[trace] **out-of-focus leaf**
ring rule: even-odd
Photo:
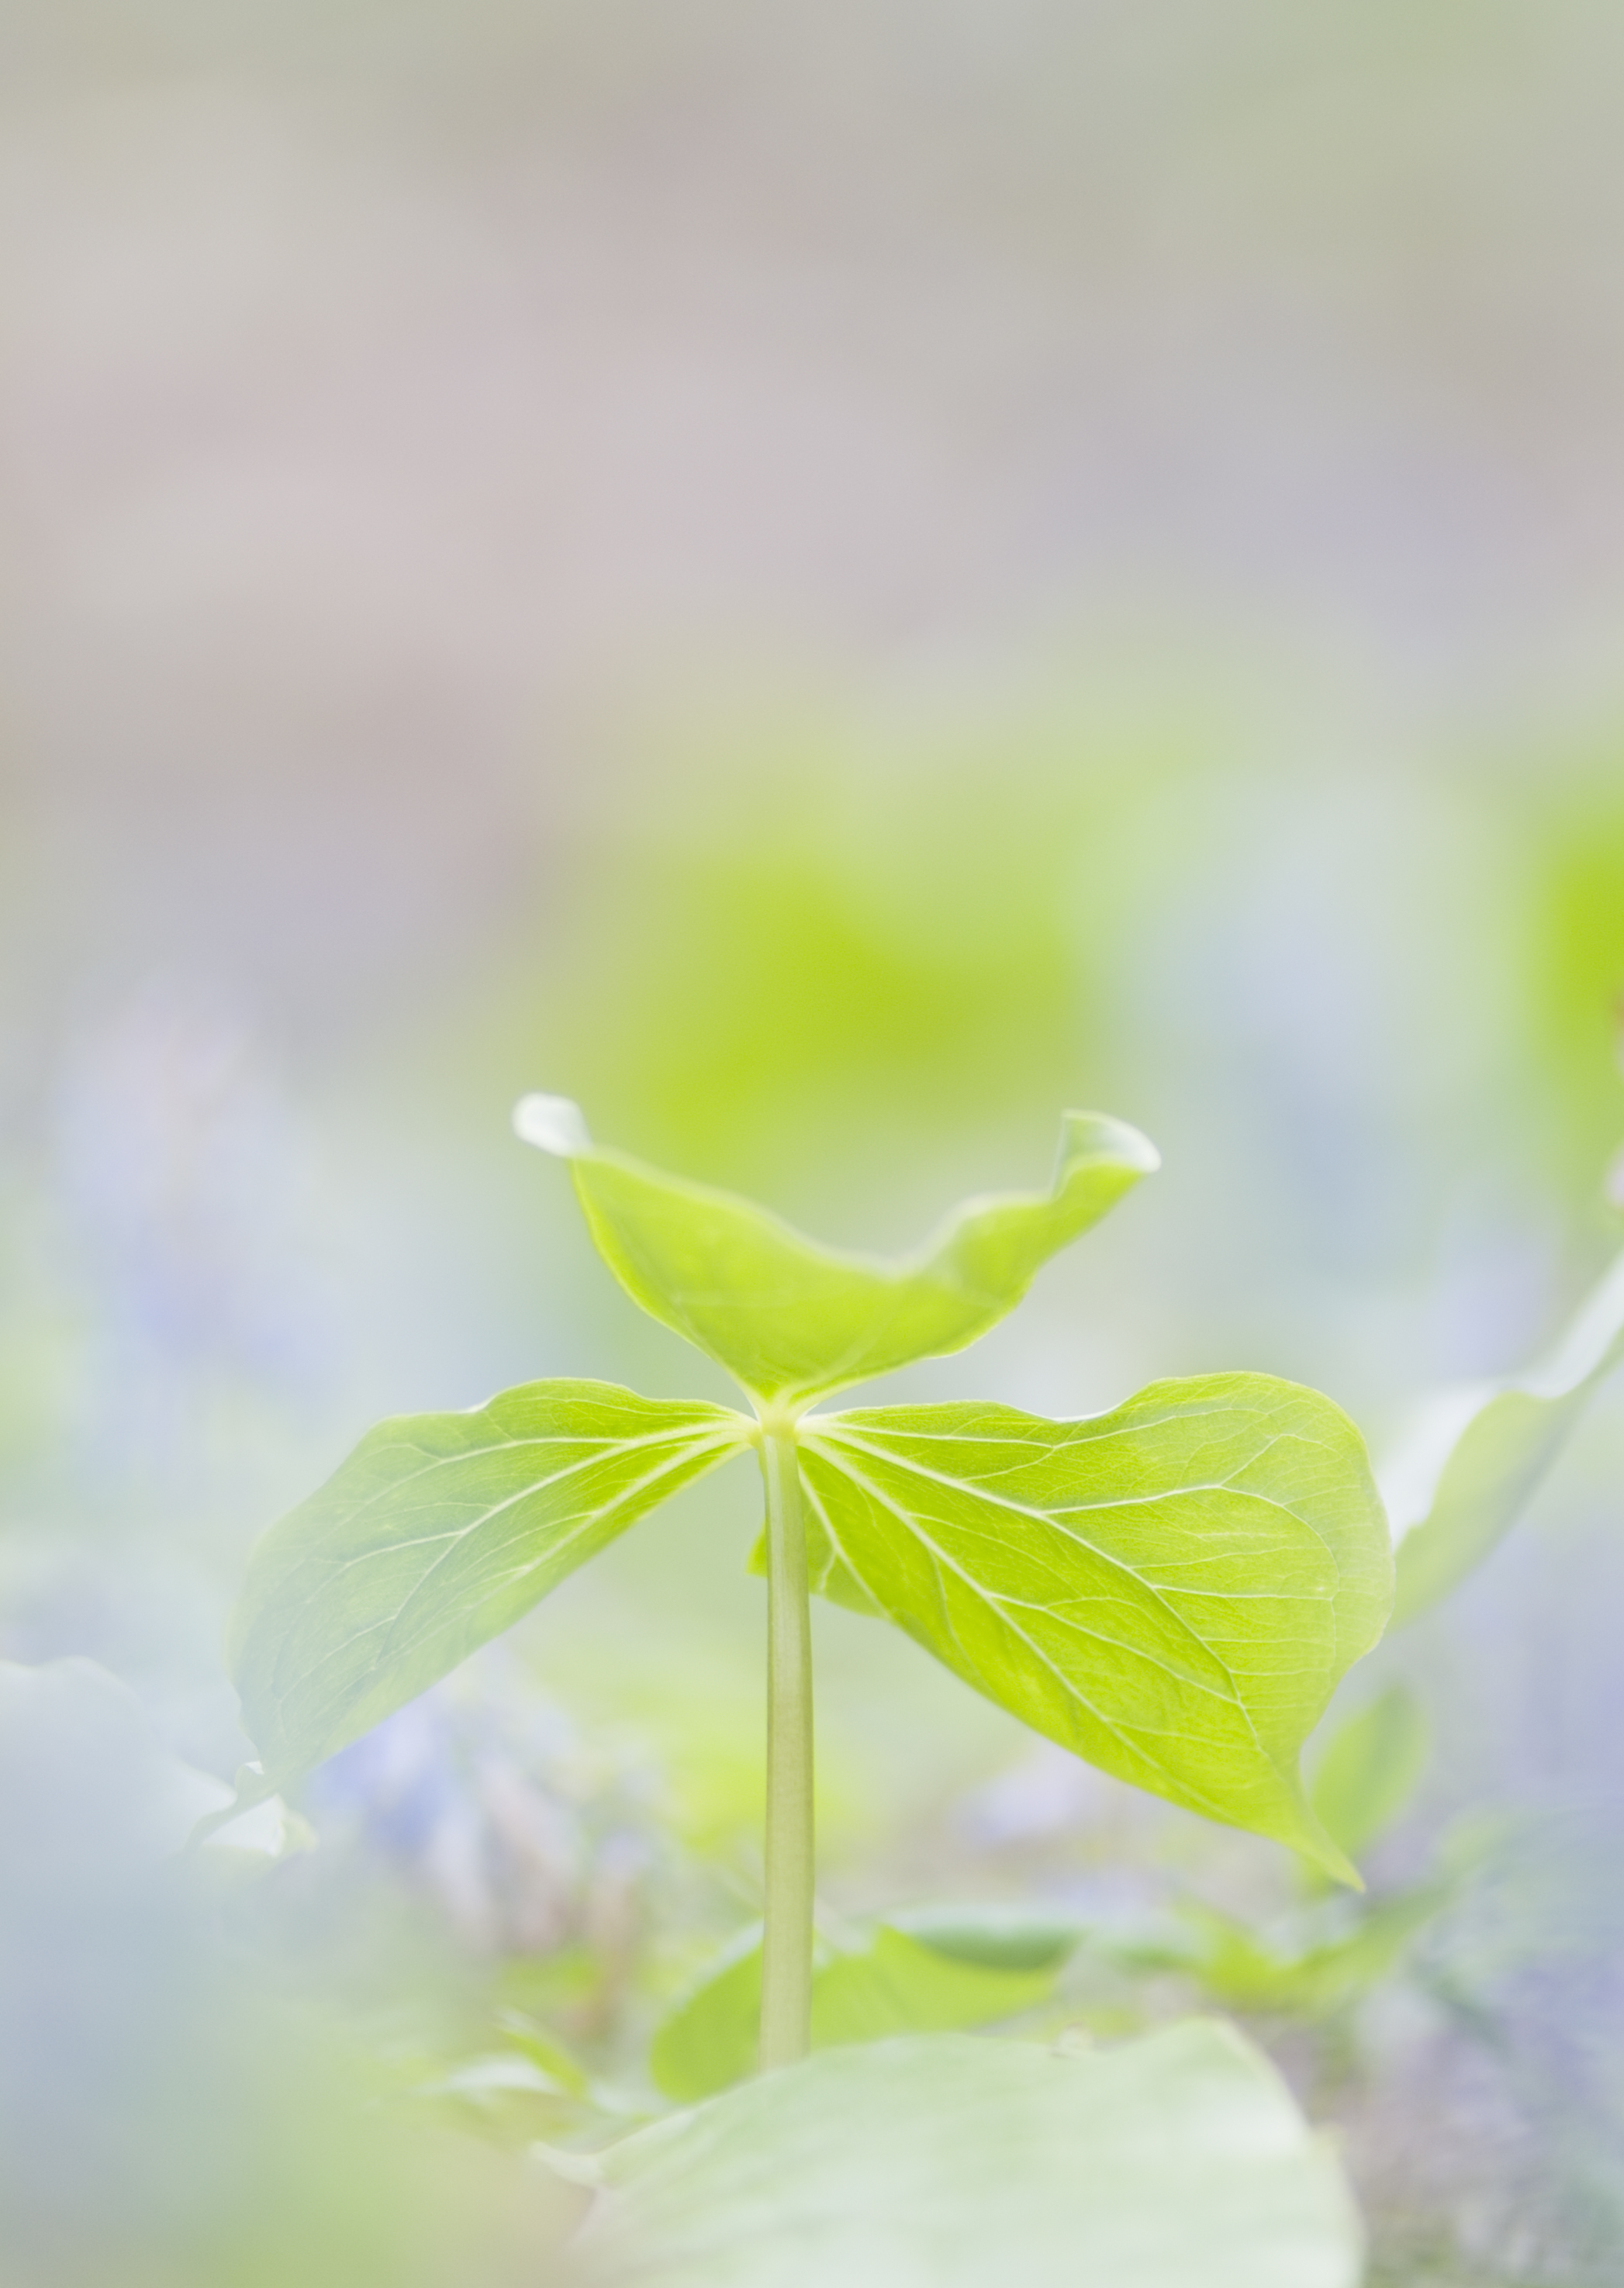
[[[589,2093],[589,2077],[579,2062],[550,2031],[522,2012],[499,2009],[496,2021],[512,2046],[553,2084],[573,2096],[583,2098]]]
[[[403,2073],[393,2098],[398,2117],[424,2117],[455,2133],[473,2133],[486,2143],[513,2151],[525,2151],[536,2141],[602,2133],[609,2122],[585,2076],[568,2060],[558,2073],[523,2048],[504,2049],[442,2061],[425,2074]]]
[[[611,2196],[590,2222],[582,2243],[609,2278],[636,2279],[642,2288],[979,2288],[991,2280],[1043,2288],[1354,2288],[1360,2270],[1360,2228],[1336,2160],[1304,2123],[1276,2071],[1231,2028],[1192,2021],[1111,2050],[1059,2055],[1029,2045],[960,2036],[916,2037],[828,2053],[757,2079],[614,2146],[602,2161]]]
[[[1430,1728],[1423,1710],[1406,1687],[1396,1684],[1354,1714],[1335,1733],[1314,1774],[1310,1799],[1321,1824],[1353,1861],[1358,1861],[1406,1808],[1425,1768],[1430,1750]]]
[[[1455,1885],[1444,1879],[1361,1909],[1350,1927],[1307,1945],[1279,1947],[1243,1923],[1199,1902],[1187,1902],[1179,1909],[1177,1934],[1164,1941],[1129,1941],[1115,1950],[1125,1966],[1140,1971],[1176,1971],[1195,1981],[1209,1998],[1228,2009],[1309,2021],[1323,2018],[1359,1999],[1394,1970],[1412,1942],[1453,1899]]]
[[[860,1410],[803,1422],[800,1449],[813,1586],[891,1620],[979,1691],[1093,1765],[1193,1811],[1279,1839],[1344,1882],[1359,1878],[1310,1809],[1297,1769],[1298,1752],[1341,1676],[1380,1636],[1391,1595],[1391,1560],[1385,1524],[1358,1431],[1327,1398],[1295,1385],[1244,1373],[1155,1384],[1110,1414],[1058,1423],[999,1406],[962,1404]]]
[[[130,1688],[94,1661],[72,1656],[36,1665],[0,1661],[0,1808],[7,1841],[8,1888],[63,1874],[68,1867],[154,1863],[182,1848],[195,1821],[230,1795],[221,1783],[162,1750],[139,1703]]]
[[[475,2105],[498,2101],[513,2094],[551,2098],[576,2093],[531,2058],[515,2051],[502,2051],[466,2060],[437,2077],[417,2085],[413,2093],[428,2098],[450,2096],[467,2100]]]
[[[1490,1553],[1512,1527],[1570,1434],[1598,1384],[1624,1359],[1624,1257],[1620,1257],[1583,1306],[1556,1347],[1541,1363],[1517,1376],[1439,1392],[1421,1411],[1409,1434],[1382,1468],[1382,1485],[1398,1553],[1394,1622],[1410,1619],[1442,1597]]]
[[[1441,1839],[1438,1856],[1461,1896],[1461,1911],[1451,1919],[1446,1954],[1436,1967],[1435,1988],[1454,2002],[1470,2000],[1491,2015],[1508,1989],[1534,1969],[1548,1974],[1559,1965],[1588,1962],[1599,1966],[1617,1957],[1620,1895],[1624,1892],[1624,1825],[1615,1799],[1602,1798],[1552,1810],[1484,1809],[1458,1817]],[[1608,2018],[1599,2012],[1594,2022],[1598,2040],[1607,2039]]]
[[[188,1827],[221,1788],[160,1748],[135,1697],[91,1662],[73,1658],[31,1669],[0,1662],[0,1832],[6,1838],[0,1921],[0,2270],[6,2288],[445,2288],[448,2282],[554,2281],[581,2204],[462,2137],[448,2138],[422,2108],[390,2108],[383,2075],[308,1990],[290,2007],[286,1978],[251,1970],[261,1916],[234,1911],[248,1853],[231,1848],[182,1856]]]
[[[1083,1936],[1083,1927],[1075,1919],[1004,1902],[981,1904],[924,1906],[897,1911],[886,1916],[888,1926],[958,1961],[1008,1971],[1057,1972],[1073,1952]]]
[[[861,1945],[838,1949],[820,1939],[814,1956],[811,2031],[814,2049],[879,2040],[894,2035],[972,2029],[1008,2019],[1047,1998],[1053,1989],[1053,1966],[1012,1967],[966,1960],[883,1922],[874,1927]],[[651,2072],[663,2093],[684,2103],[711,2095],[755,2071],[761,1988],[760,1929],[756,1925],[737,1938],[657,2029],[651,2051]]]
[[[941,1952],[915,1936],[880,1924],[863,1952],[838,1952],[814,1980],[812,2016],[813,2046],[878,2040],[898,2034],[968,2030],[1005,2020],[1044,1999],[1052,1990],[1052,1974],[1046,1970],[1016,1970],[966,1962]]]
[[[231,1628],[229,1658],[247,1728],[262,1753],[265,1791],[301,1775],[438,1680],[649,1509],[749,1442],[753,1426],[727,1408],[651,1401],[610,1384],[565,1379],[521,1386],[471,1411],[393,1418],[370,1431],[329,1482],[268,1532],[254,1552]]]
[[[656,2086],[666,2095],[684,2104],[711,2095],[754,2072],[757,2059],[761,1998],[761,1926],[757,1922],[740,1933],[716,1957],[657,2027],[651,2045],[650,2070]],[[828,1958],[827,1945],[814,1942],[814,1975]]]
[[[753,1397],[788,1412],[823,1394],[919,1359],[964,1348],[1018,1304],[1042,1264],[1102,1217],[1121,1196],[1160,1164],[1154,1148],[1135,1129],[1103,1115],[1066,1113],[1055,1180],[1049,1194],[986,1196],[962,1204],[917,1253],[891,1262],[822,1247],[743,1198],[669,1177],[623,1154],[593,1145],[577,1107],[565,1099],[530,1095],[516,1108],[515,1126],[523,1139],[567,1160],[594,1242],[623,1287],[646,1311],[724,1366]]]

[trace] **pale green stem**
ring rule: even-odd
[[[759,2062],[763,2071],[801,2060],[809,2046],[814,1861],[812,1686],[810,1610],[804,1529],[795,1437],[792,1430],[767,1432],[760,1448],[766,1488],[768,1555],[768,1704],[764,1911]]]

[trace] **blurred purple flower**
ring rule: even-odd
[[[638,1889],[654,1857],[654,1789],[652,1774],[587,1755],[569,1720],[536,1694],[509,1663],[489,1656],[474,1669],[422,1696],[325,1765],[311,1784],[310,1808],[324,1837],[343,1838],[386,1861],[413,1887],[433,1901],[467,1946],[481,1953],[543,1953],[578,1938],[617,1954],[625,1950]]]
[[[180,1363],[228,1364],[254,1374],[297,1378],[308,1366],[319,1312],[297,1243],[308,1186],[306,1162],[291,1116],[242,1020],[213,994],[154,984],[106,1025],[81,1038],[70,1053],[61,1087],[57,1178],[70,1230],[90,1267],[98,1304],[125,1344]]]

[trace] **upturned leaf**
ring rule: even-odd
[[[1308,2126],[1274,2069],[1232,2028],[1195,2020],[1109,2049],[1060,2055],[1034,2045],[955,2035],[908,2038],[829,2052],[755,2080],[612,2146],[594,2172],[608,2189],[577,2244],[589,2266],[650,2288],[978,2288],[989,2280],[1052,2288],[1357,2288],[1362,2235],[1335,2154]]]
[[[1303,1387],[1258,1375],[1229,1374],[1154,1384],[1112,1413],[1058,1422],[995,1405],[957,1404],[867,1410],[804,1420],[798,1432],[812,1585],[837,1601],[891,1621],[986,1696],[1096,1767],[1192,1810],[1283,1842],[1342,1881],[1359,1878],[1308,1806],[1297,1757],[1341,1676],[1380,1636],[1392,1593],[1387,1529],[1357,1429],[1328,1399]]]
[[[530,1095],[515,1108],[515,1126],[521,1138],[567,1160],[594,1243],[626,1291],[645,1310],[725,1367],[754,1399],[790,1414],[820,1396],[922,1358],[964,1348],[1018,1304],[1042,1264],[1100,1219],[1128,1189],[1160,1164],[1155,1148],[1136,1129],[1105,1116],[1073,1112],[1064,1116],[1057,1173],[1049,1194],[987,1195],[962,1204],[916,1253],[891,1261],[822,1247],[771,1213],[733,1195],[672,1178],[622,1153],[593,1145],[578,1108],[566,1099]]]
[[[437,1681],[654,1505],[749,1442],[754,1426],[732,1410],[709,1404],[654,1402],[609,1383],[556,1379],[519,1386],[470,1411],[397,1418],[370,1430],[329,1482],[268,1532],[254,1552],[231,1628],[227,1656],[249,1733],[261,1751],[267,1790],[297,1777]]]
[[[1382,1469],[1382,1481],[1398,1553],[1394,1623],[1409,1620],[1444,1596],[1494,1549],[1515,1523],[1580,1418],[1596,1388],[1624,1359],[1624,1257],[1620,1257],[1585,1303],[1548,1358],[1521,1374],[1439,1392],[1422,1408],[1408,1436]]]
[[[970,2030],[1014,2017],[1050,1996],[1063,1953],[1039,1966],[975,1962],[883,1920],[862,1934],[859,1942],[837,1947],[822,1938],[815,1944],[810,2037],[813,2049],[878,2040],[902,2034]],[[652,2077],[663,2093],[683,2103],[710,2096],[756,2070],[761,1995],[761,1931],[756,1924],[725,1949],[669,2013],[654,2036],[650,2056]]]

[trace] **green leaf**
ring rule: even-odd
[[[1045,1999],[1054,1986],[1050,1972],[993,1967],[953,1958],[912,1934],[880,1923],[864,1950],[839,1952],[814,1982],[812,2020],[813,2046],[875,2041],[899,2034],[968,2030],[1004,2021]]]
[[[324,1486],[269,1531],[254,1552],[230,1631],[229,1658],[247,1728],[263,1756],[266,1786],[281,1786],[354,1739],[456,1667],[638,1518],[751,1441],[755,1426],[717,1405],[656,1402],[607,1383],[561,1379],[522,1386],[467,1412],[398,1418],[374,1427]]]
[[[569,2095],[584,2101],[590,2094],[589,2077],[581,2064],[549,2030],[520,2012],[509,2010],[497,2013],[498,2023],[512,2046],[555,2085]]]
[[[1398,1553],[1394,1622],[1408,1621],[1446,1593],[1495,1547],[1518,1518],[1602,1380],[1624,1360],[1624,1257],[1620,1257],[1583,1306],[1548,1358],[1520,1375],[1439,1392],[1427,1403],[1405,1442],[1382,1470],[1382,1481]]]
[[[530,1095],[515,1109],[515,1127],[523,1139],[566,1159],[595,1243],[622,1285],[645,1310],[718,1362],[758,1402],[790,1414],[817,1397],[927,1356],[960,1350],[986,1331],[1018,1303],[1042,1264],[1101,1218],[1121,1196],[1160,1164],[1154,1148],[1135,1129],[1103,1115],[1066,1114],[1057,1172],[1049,1194],[985,1196],[963,1204],[915,1254],[891,1262],[819,1246],[764,1210],[734,1196],[669,1177],[622,1153],[593,1146],[577,1107],[564,1099]]]
[[[752,2074],[757,2067],[760,2024],[762,1925],[756,1922],[741,1932],[710,1961],[656,2028],[650,2049],[650,2071],[655,2085],[665,2095],[685,2104],[707,2097]],[[828,1958],[828,1943],[814,1940],[813,1976]]]
[[[1116,2048],[1062,2055],[1024,2043],[941,2034],[836,2050],[755,2080],[613,2146],[599,2163],[609,2192],[580,2238],[582,2255],[646,2288],[983,2288],[990,2281],[1046,2288],[1357,2288],[1362,2236],[1335,2154],[1310,2130],[1274,2069],[1232,2028],[1198,2021],[1170,2027]]]
[[[1168,1943],[1129,1942],[1116,1950],[1124,1966],[1142,1972],[1176,1971],[1196,1981],[1212,2000],[1228,2009],[1314,2022],[1356,2002],[1394,1971],[1415,1938],[1455,1896],[1455,1883],[1441,1879],[1366,1907],[1351,1926],[1310,1942],[1283,1949],[1235,1919],[1198,1902],[1186,1901],[1178,1911],[1182,1931]]]
[[[1010,2018],[1049,1997],[1058,1961],[1017,1967],[966,1960],[889,1924],[878,1923],[856,1946],[836,1948],[822,1938],[815,1944],[811,2039],[815,2049],[882,2039],[899,2034],[969,2030]],[[649,2059],[654,2080],[663,2093],[683,2103],[710,2096],[756,2070],[761,1996],[760,1926],[741,1932],[656,2030]]]
[[[1333,1736],[1314,1773],[1310,1799],[1321,1824],[1351,1858],[1357,1862],[1405,1810],[1425,1768],[1430,1750],[1430,1729],[1424,1712],[1406,1687],[1395,1684],[1348,1720]]]
[[[1084,1934],[1083,1926],[1074,1918],[1007,1903],[917,1907],[893,1911],[885,1917],[888,1926],[956,1960],[1000,1970],[1057,1972],[1074,1952]]]
[[[1000,1406],[964,1404],[867,1410],[805,1420],[799,1432],[812,1585],[891,1620],[986,1696],[1098,1768],[1196,1812],[1280,1840],[1343,1881],[1359,1878],[1309,1808],[1296,1757],[1341,1676],[1380,1636],[1391,1595],[1391,1560],[1385,1524],[1357,1429],[1327,1398],[1261,1375],[1227,1374],[1153,1385],[1113,1413],[1056,1422]]]

